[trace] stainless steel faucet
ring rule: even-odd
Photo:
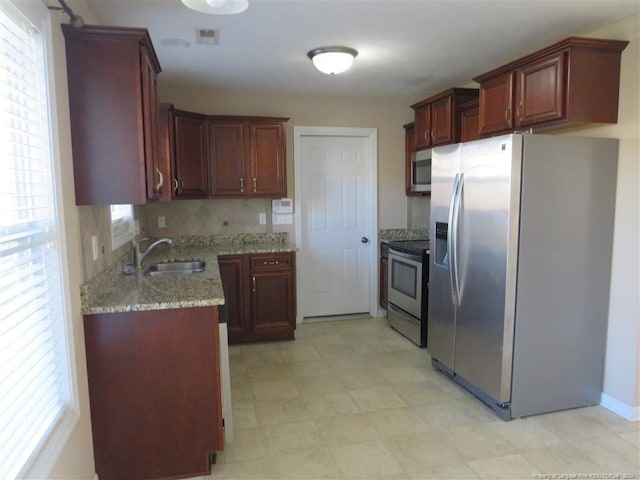
[[[144,259],[154,248],[160,244],[165,243],[170,245],[174,242],[169,238],[162,238],[152,243],[143,251],[141,251],[140,246],[144,241],[151,240],[148,238],[142,238],[139,242],[133,241],[134,245],[134,259],[137,270],[140,271]]]

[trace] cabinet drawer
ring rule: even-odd
[[[259,254],[251,255],[250,266],[252,272],[268,270],[270,271],[277,270],[288,270],[292,268],[293,261],[293,257],[291,253],[273,254]]]

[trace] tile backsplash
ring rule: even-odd
[[[214,200],[182,200],[169,202],[148,204],[142,208],[141,223],[143,223],[147,236],[196,235],[221,235],[233,233],[268,233],[274,231],[289,231],[293,225],[271,226],[271,199],[216,199]],[[261,213],[266,215],[267,223],[263,225],[259,224],[259,217]],[[164,216],[164,229],[158,225]]]
[[[428,228],[430,223],[430,214],[431,196],[423,196],[415,197],[409,196],[407,199],[407,227],[410,228],[417,229]]]

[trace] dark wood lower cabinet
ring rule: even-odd
[[[218,307],[196,308],[139,312],[84,315],[84,325],[96,474],[103,480],[130,480],[173,478],[206,475],[210,472],[210,453],[223,450],[223,433],[220,382]]]
[[[295,313],[295,253],[269,253],[262,254],[220,256],[218,261],[225,294],[228,316],[228,332],[229,344],[235,344],[261,341],[294,339],[296,322]]]

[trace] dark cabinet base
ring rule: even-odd
[[[223,436],[220,385],[218,316],[217,307],[86,315],[84,321],[94,451],[96,470],[101,480],[132,480],[188,477],[209,474],[211,453],[223,450]]]

